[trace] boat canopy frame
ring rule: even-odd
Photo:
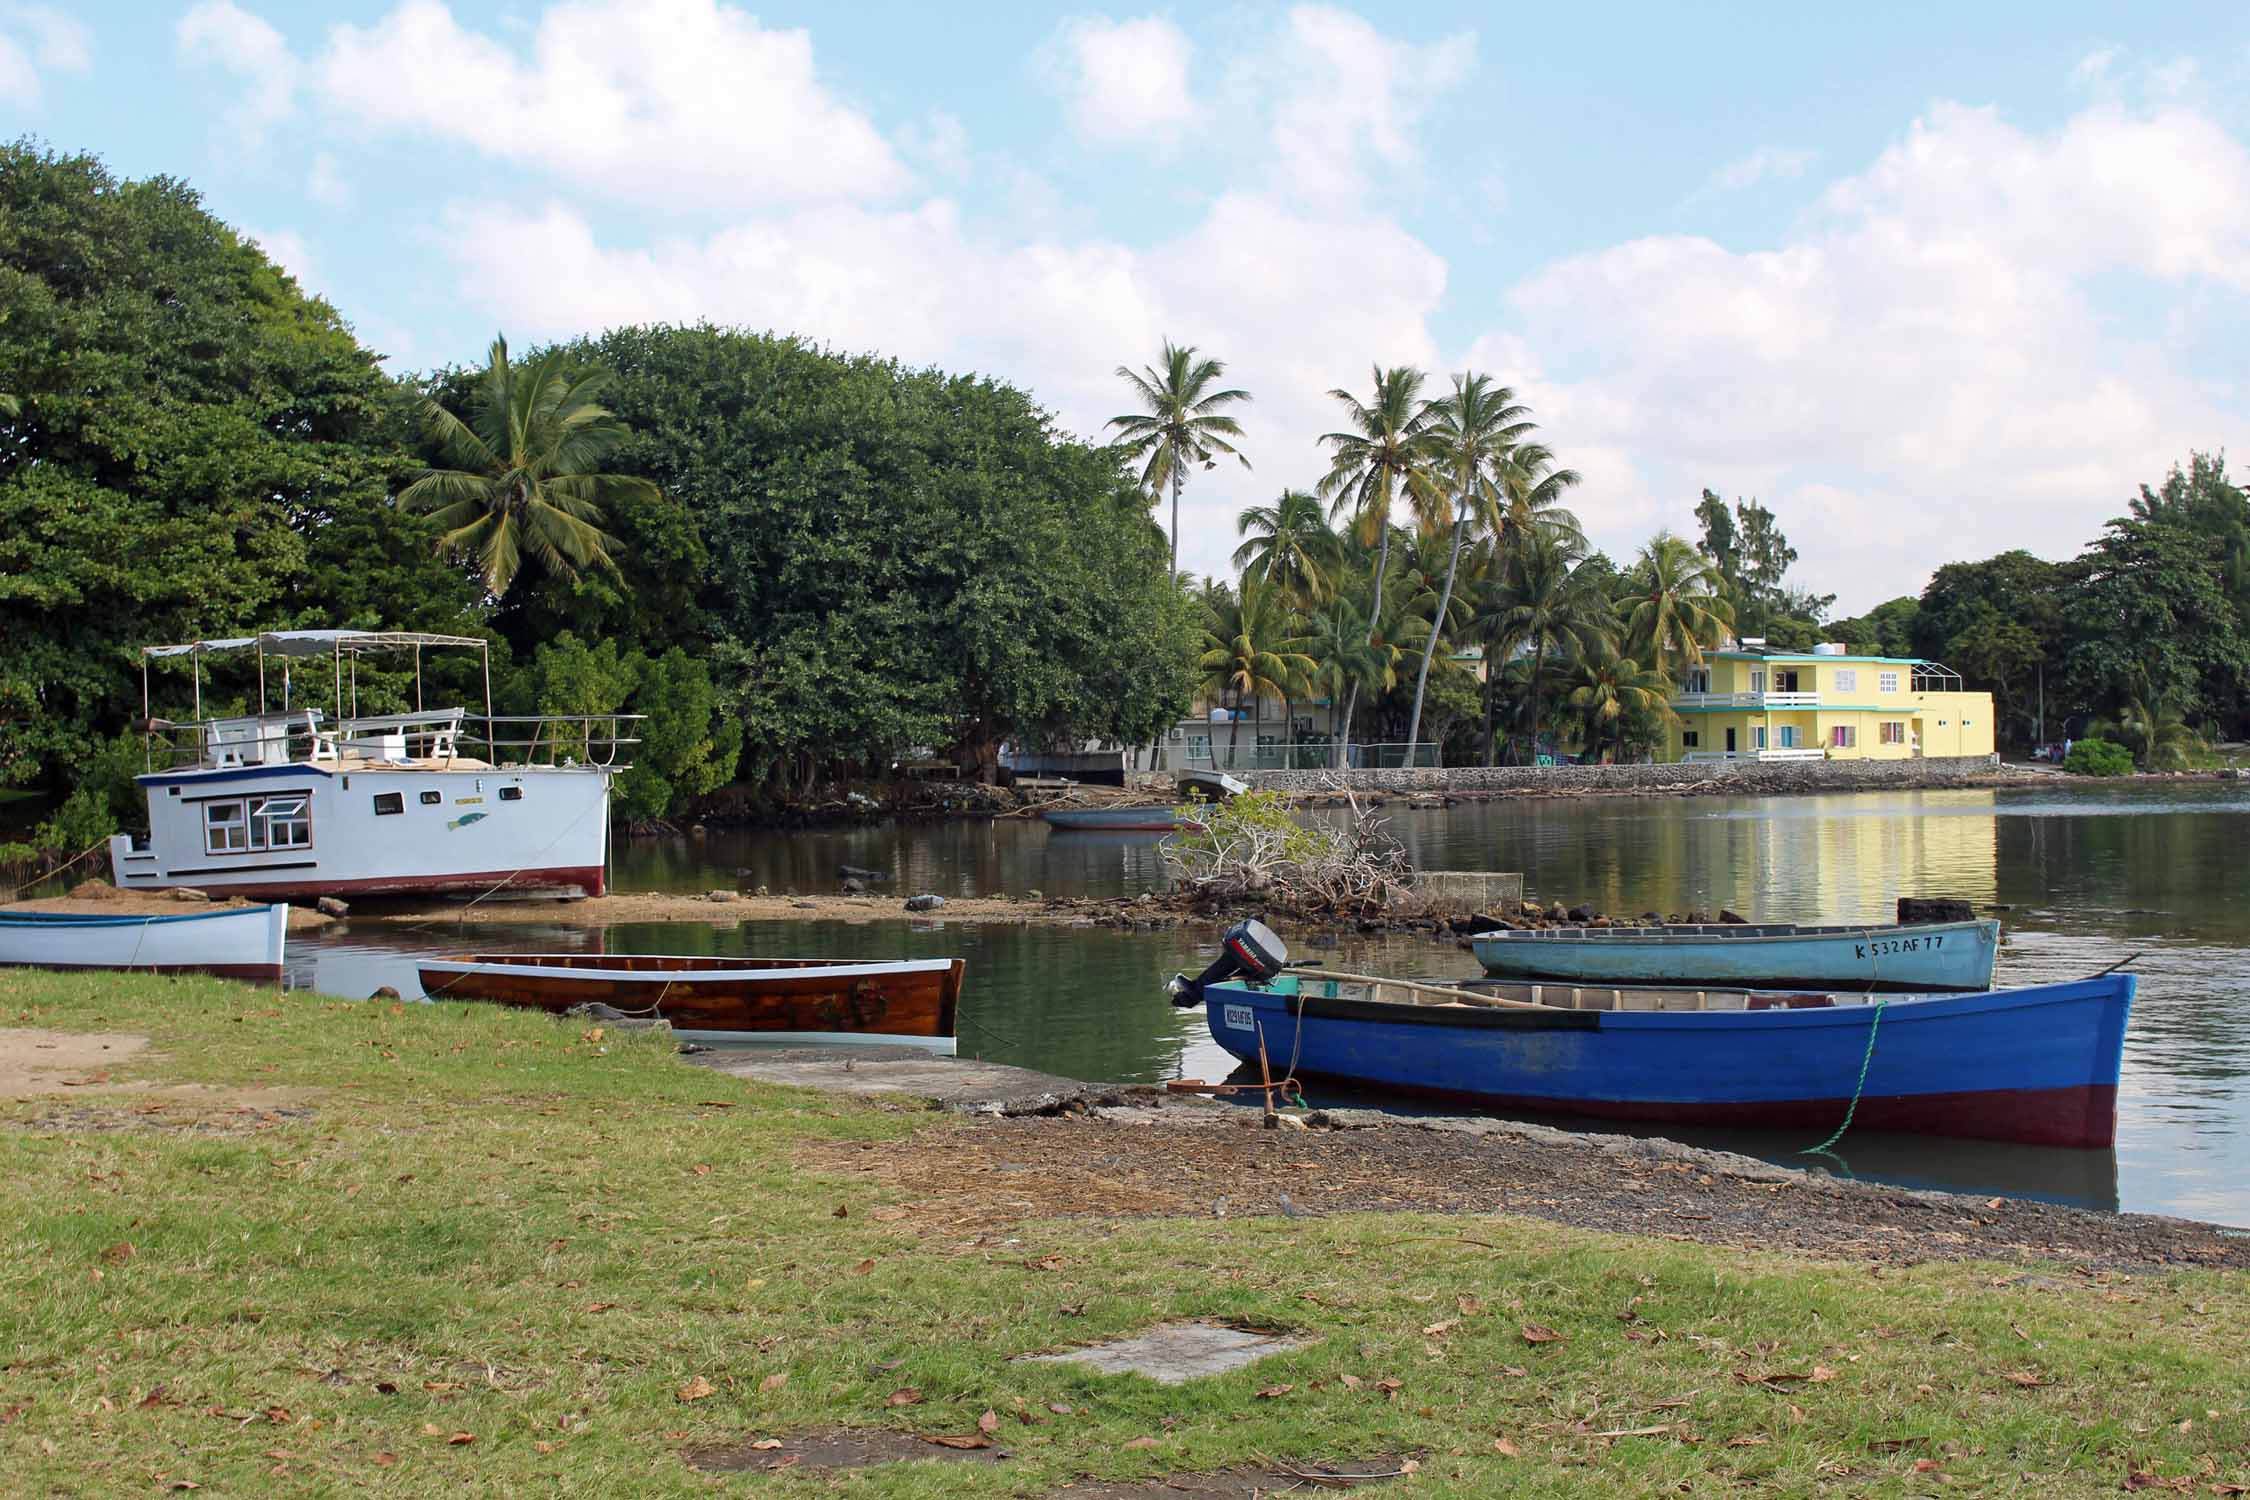
[[[575,741],[590,763],[621,770],[613,761],[618,749],[639,742],[618,732],[618,726],[640,721],[645,715],[627,714],[496,716],[493,711],[489,641],[484,638],[427,632],[330,629],[280,631],[142,647],[143,726],[150,736],[153,770],[154,739],[159,728],[174,728],[153,717],[151,667],[156,662],[187,658],[193,679],[194,723],[201,729],[205,725],[201,693],[201,662],[205,656],[253,653],[257,658],[258,719],[289,716],[286,705],[280,716],[269,714],[266,661],[271,656],[284,662],[284,700],[288,692],[287,663],[299,659],[327,658],[332,664],[336,734],[342,736],[358,728],[413,727],[415,722],[436,717],[424,711],[422,664],[423,648],[474,649],[479,655],[483,697],[484,742],[497,764],[502,748],[524,750],[527,759],[568,748],[571,736],[549,735],[549,726],[576,725]],[[413,713],[361,720],[357,708],[357,662],[363,654],[411,652],[415,687]],[[501,726],[532,725],[528,738],[500,740],[497,733]],[[593,752],[597,739],[607,744],[608,758],[597,760]],[[608,724],[609,734],[597,737],[593,725]]]

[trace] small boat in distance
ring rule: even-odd
[[[1201,824],[1182,818],[1177,809],[1161,806],[1133,806],[1128,807],[1074,808],[1050,808],[1042,811],[1041,817],[1056,831],[1171,831],[1187,828],[1200,828]]]
[[[157,916],[0,911],[0,965],[60,969],[146,970],[158,972],[202,972],[228,977],[278,982],[282,976],[288,907],[276,904]]]
[[[429,959],[418,968],[423,992],[432,1000],[477,999],[559,1013],[593,1002],[667,1021],[682,1039],[709,1043],[891,1044],[912,1046],[950,1057],[956,1051],[956,1014],[965,966],[960,959],[875,961],[620,954],[472,954]]]
[[[1475,955],[1488,974],[1498,977],[1612,984],[1710,984],[1757,987],[1846,988],[1888,991],[1957,992],[1990,989],[1998,949],[1999,923],[1990,919],[1905,925],[1811,926],[1792,924],[1732,924],[1549,928],[1537,930],[1496,930],[1472,938]]]
[[[1404,1094],[1460,1100],[1491,1108],[1561,1112],[1624,1120],[1829,1132],[1850,1118],[1854,1128],[2083,1148],[2113,1145],[2123,1040],[2136,982],[2126,973],[1977,994],[1913,995],[1494,982],[1453,985],[1288,967],[1286,949],[1257,923],[1231,929],[1223,957],[1199,978],[1172,981],[1175,1005],[1204,1005],[1212,1037],[1231,1055],[1271,1067]]]

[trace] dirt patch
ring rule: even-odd
[[[925,1436],[888,1429],[827,1428],[810,1430],[742,1443],[701,1447],[688,1450],[684,1456],[689,1466],[707,1472],[765,1472],[796,1468],[815,1470],[850,1470],[900,1462],[934,1460],[988,1464],[1002,1462],[1010,1456],[1005,1449],[974,1432],[958,1440],[966,1443],[973,1439],[983,1446],[954,1447]]]
[[[979,1118],[878,1144],[836,1142],[807,1147],[799,1159],[819,1170],[873,1180],[900,1193],[904,1203],[877,1212],[932,1237],[986,1234],[1029,1219],[1060,1217],[1312,1217],[1349,1211],[1527,1216],[1602,1231],[1791,1252],[1824,1259],[1902,1264],[1934,1259],[2032,1259],[2097,1268],[2250,1267],[2250,1241],[2189,1220],[2093,1212],[2035,1201],[1928,1193],[1796,1172],[1658,1141],[1584,1135],[1504,1122],[1476,1122],[1466,1129],[1399,1123],[1359,1129],[1266,1132],[1229,1109],[1175,1110],[1142,1104],[1080,1116]]]
[[[74,1033],[36,1029],[0,1028],[0,1101],[22,1101],[52,1097],[91,1098],[123,1096],[155,1104],[264,1112],[299,1103],[315,1092],[309,1089],[278,1087],[250,1088],[200,1084],[165,1084],[114,1076],[129,1061],[150,1058],[148,1037],[129,1033]]]
[[[1085,920],[1085,914],[1064,903],[999,898],[948,898],[943,906],[924,914],[905,911],[901,894],[878,896],[740,896],[713,902],[702,895],[665,893],[618,893],[580,900],[486,900],[471,904],[357,905],[350,919],[407,924],[451,924],[532,923],[592,928],[621,923],[686,922],[731,925],[746,921],[803,920],[861,922],[876,921],[1066,923]]]
[[[1166,1500],[1179,1495],[1229,1497],[1256,1500],[1279,1495],[1355,1490],[1412,1474],[1415,1461],[1396,1457],[1380,1457],[1368,1460],[1336,1464],[1317,1462],[1238,1467],[1220,1471],[1176,1473],[1156,1480],[1137,1482],[1080,1481],[1060,1494],[1068,1500]]]

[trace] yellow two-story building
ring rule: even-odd
[[[1809,653],[1774,653],[1754,644],[1707,654],[1704,667],[1688,671],[1672,702],[1676,717],[1669,730],[1669,760],[1768,760],[1985,756],[1995,750],[1995,721],[1990,693],[1963,691],[1960,676],[1940,664],[1919,659],[1847,655],[1843,646],[1819,646]]]

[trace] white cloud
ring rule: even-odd
[[[1065,21],[1044,53],[1049,78],[1067,99],[1072,123],[1080,135],[1096,141],[1173,143],[1202,113],[1189,88],[1188,73],[1193,48],[1184,32],[1167,18],[1152,16],[1120,21],[1098,16]]]
[[[1259,194],[1226,194],[1179,237],[1142,250],[1101,239],[1012,241],[979,235],[943,200],[893,212],[833,204],[640,247],[604,245],[583,215],[557,202],[532,212],[461,206],[436,241],[460,263],[469,296],[520,337],[561,336],[626,322],[709,320],[802,333],[833,345],[982,370],[1030,388],[1073,431],[1092,438],[1129,401],[1113,367],[1152,361],[1167,336],[1230,362],[1228,376],[1258,397],[1243,415],[1254,473],[1230,469],[1193,478],[1183,508],[1183,562],[1219,572],[1234,544],[1233,515],[1242,505],[1318,477],[1317,435],[1336,426],[1328,387],[1364,385],[1369,361],[1432,363],[1437,349],[1425,326],[1446,285],[1443,261],[1405,231],[1382,219],[1327,218]],[[540,247],[538,264],[526,267],[525,246]]]
[[[571,0],[544,9],[525,49],[461,26],[440,0],[405,0],[373,26],[336,25],[317,67],[325,104],[343,120],[366,130],[416,133],[461,142],[490,157],[542,167],[575,187],[621,198],[724,209],[786,201],[880,197],[907,186],[907,173],[866,115],[837,99],[816,76],[809,32],[763,28],[749,13],[713,0]]]
[[[2178,369],[2159,324],[2120,328],[2104,317],[2097,287],[2123,275],[2169,300],[2211,288],[2250,291],[2250,153],[2207,118],[2178,110],[2141,115],[2099,104],[2050,133],[2025,133],[1984,108],[1936,106],[1864,171],[1830,185],[1815,223],[1792,241],[1742,252],[1697,237],[1651,237],[1552,263],[1510,293],[1516,328],[1473,351],[1507,379],[1511,354],[1531,373],[1522,382],[1558,448],[1591,476],[1581,513],[1611,547],[1632,548],[1660,521],[1687,530],[1699,488],[1760,495],[1780,510],[1809,582],[1855,609],[1918,587],[1934,564],[2023,545],[2062,556],[2087,540],[2139,480],[2155,478],[2191,445],[2212,446],[2233,426],[2219,398]],[[1532,351],[1569,363],[1568,376],[1550,375]]]
[[[316,201],[331,207],[345,207],[351,200],[350,185],[343,177],[335,159],[329,152],[317,152],[308,173],[306,188],[307,195]]]
[[[1767,179],[1792,179],[1800,177],[1816,154],[1809,150],[1761,146],[1748,155],[1725,166],[1713,175],[1709,188],[1720,191],[1738,191],[1748,189]]]
[[[246,87],[240,99],[227,113],[226,120],[231,132],[255,148],[267,130],[293,113],[301,68],[280,32],[268,22],[228,0],[201,0],[176,23],[174,42],[188,60],[220,67],[244,80]]]
[[[92,57],[91,34],[81,22],[54,8],[42,5],[0,4],[0,99],[29,108],[39,105],[43,96],[42,69],[81,75],[90,69]]]
[[[900,132],[900,145],[908,154],[942,177],[959,178],[968,175],[971,165],[969,133],[958,118],[944,111],[932,111],[921,125],[907,127]]]
[[[1426,46],[1387,38],[1361,16],[1327,5],[1298,5],[1289,12],[1282,45],[1246,65],[1257,82],[1279,94],[1269,133],[1277,177],[1301,195],[1341,199],[1362,193],[1379,178],[1389,182],[1414,171],[1421,158],[1414,131],[1431,101],[1465,79],[1475,59],[1475,38],[1466,32]]]
[[[2107,82],[2112,68],[2121,55],[2121,49],[2115,46],[2104,46],[2089,52],[2074,65],[2071,75],[2072,82],[2083,87],[2098,87]]]

